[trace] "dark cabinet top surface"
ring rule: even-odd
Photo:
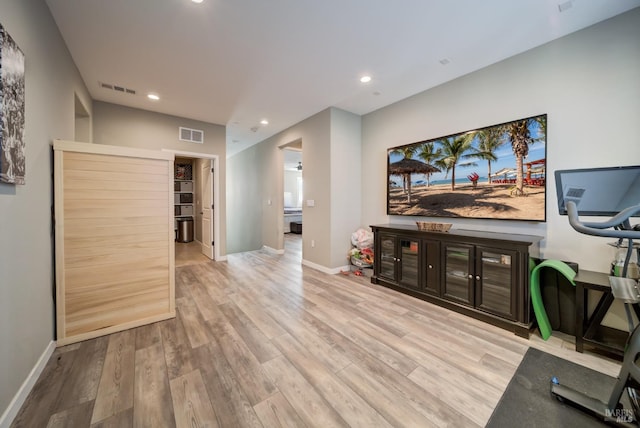
[[[434,239],[443,240],[461,238],[469,238],[516,243],[531,245],[537,243],[544,238],[540,236],[510,233],[491,232],[465,229],[458,229],[454,227],[447,232],[436,232],[420,231],[415,224],[382,224],[380,225],[371,225],[372,231],[383,231],[409,233],[413,235],[428,239]]]

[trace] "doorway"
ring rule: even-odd
[[[283,208],[281,220],[283,227],[282,242],[281,240],[283,251],[291,257],[302,260],[303,222],[303,202],[304,198],[303,187],[303,177],[304,165],[302,161],[302,140],[300,139],[281,146],[283,163],[282,196],[282,202],[281,206]]]
[[[191,152],[172,151],[176,156],[174,168],[176,172],[174,192],[176,241],[176,266],[221,260],[219,246],[215,246],[215,241],[220,232],[220,217],[217,208],[219,204],[219,159],[217,155],[210,155]],[[182,175],[178,169],[179,164],[181,168],[190,169],[190,174]],[[185,185],[184,192],[179,186]],[[182,196],[186,192],[188,196]]]
[[[303,185],[302,170],[303,170],[301,149],[288,147],[283,150],[284,165],[283,182],[283,232],[293,234],[302,235],[303,210]]]

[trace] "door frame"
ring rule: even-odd
[[[276,230],[278,230],[278,248],[281,250],[275,250],[279,253],[284,253],[284,173],[284,150],[291,150],[303,153],[302,138],[298,138],[294,140],[278,146],[279,168],[278,181],[277,185],[279,196],[277,200],[279,204],[278,208],[278,212],[276,216],[277,220]],[[301,262],[304,260],[304,246],[303,244]],[[302,205],[302,216],[304,222],[304,202]],[[301,236],[304,241],[304,226]]]
[[[220,195],[219,186],[220,181],[219,176],[219,156],[215,155],[202,153],[168,149],[162,149],[162,151],[171,152],[176,156],[190,158],[205,159],[209,159],[212,161],[213,175],[213,187],[212,185],[213,196],[212,200],[214,205],[213,214],[213,234],[214,240],[218,240],[220,236],[220,203],[219,199]],[[221,256],[220,251],[220,245],[214,245],[214,261],[222,261],[226,260],[226,256]]]

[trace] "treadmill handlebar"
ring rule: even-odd
[[[629,218],[640,213],[640,204],[626,208],[608,220],[603,222],[582,222],[579,220],[577,206],[573,201],[568,201],[566,205],[569,223],[577,231],[581,233],[594,236],[630,239],[640,239],[640,231],[632,230],[615,230],[611,228],[629,223]]]

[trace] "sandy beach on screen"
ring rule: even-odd
[[[478,183],[476,189],[470,184],[456,184],[455,190],[451,190],[451,184],[442,184],[427,186],[412,186],[411,193],[411,204],[407,200],[407,196],[401,188],[391,188],[389,194],[389,214],[397,214],[423,216],[429,217],[434,216],[489,218],[524,220],[545,220],[545,186],[524,186],[525,196],[512,196],[514,184],[500,184]]]

